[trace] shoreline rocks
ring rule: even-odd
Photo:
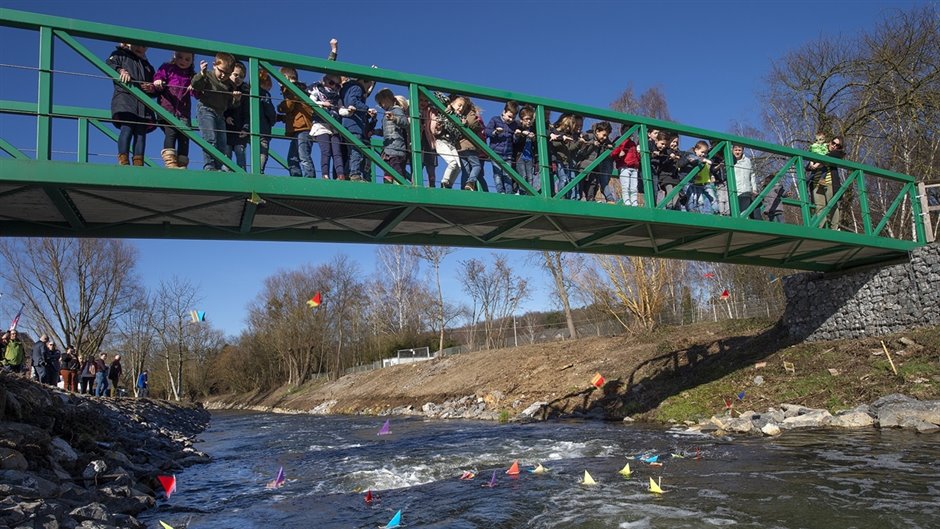
[[[176,405],[148,399],[108,398],[99,399],[70,394],[4,372],[0,377],[0,525],[17,529],[101,529],[146,527],[134,517],[156,504],[157,474],[171,474],[189,465],[208,462],[210,457],[193,448],[194,437],[208,425],[210,414],[199,406]]]
[[[878,399],[870,405],[862,405],[832,415],[828,410],[808,408],[791,404],[782,404],[763,413],[748,411],[740,412],[737,417],[727,416],[714,416],[707,420],[689,427],[688,431],[710,433],[721,436],[730,433],[740,433],[761,434],[769,436],[781,435],[782,431],[806,428],[863,428],[867,427],[890,428],[894,427],[912,429],[920,433],[940,432],[940,401],[922,401],[900,394],[893,394]]]

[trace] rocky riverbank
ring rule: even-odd
[[[210,414],[200,406],[183,406],[147,399],[99,399],[73,395],[12,375],[0,372],[0,526],[18,529],[136,529],[146,527],[134,517],[151,506],[164,494],[155,476],[161,474],[172,474],[189,465],[207,462],[209,457],[193,448],[194,437],[208,425]]]

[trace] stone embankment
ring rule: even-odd
[[[784,404],[761,413],[750,411],[735,412],[722,417],[714,416],[700,424],[691,426],[689,430],[718,435],[724,435],[729,433],[779,435],[784,430],[803,428],[822,428],[826,427],[843,428],[877,427],[884,428],[907,428],[921,433],[936,432],[940,431],[940,401],[921,401],[901,394],[893,394],[878,399],[870,405],[861,405],[834,415],[824,409],[816,409],[790,404]]]
[[[207,426],[210,414],[198,406],[180,406],[148,399],[98,399],[67,394],[16,376],[0,373],[0,526],[18,529],[110,529],[145,528],[134,516],[155,505],[155,498],[164,495],[155,476],[176,472],[189,465],[207,462],[209,457],[193,448],[194,437]]]

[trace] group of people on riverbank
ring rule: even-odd
[[[64,353],[59,350],[54,341],[44,334],[34,343],[27,354],[27,349],[17,330],[12,329],[0,336],[0,349],[3,353],[2,368],[4,372],[17,373],[32,377],[37,382],[57,387],[61,384],[65,391],[99,397],[112,397],[121,396],[125,390],[119,387],[123,372],[120,354],[115,354],[109,363],[107,353],[100,353],[96,356],[78,354],[73,346],[68,345]],[[143,371],[144,392],[146,397],[147,374]]]
[[[535,108],[509,100],[500,114],[485,122],[480,107],[465,95],[436,93],[433,102],[421,96],[417,116],[421,138],[421,157],[429,188],[437,185],[438,158],[444,162],[439,187],[476,191],[490,191],[482,169],[488,153],[480,145],[488,144],[496,193],[514,194],[542,191],[542,168],[547,168],[552,194],[567,199],[636,206],[654,201],[671,209],[728,216],[733,210],[729,202],[737,200],[739,211],[746,211],[764,187],[773,185],[749,216],[754,219],[783,222],[783,199],[794,191],[793,178],[773,181],[772,175],[759,178],[742,145],[733,146],[734,161],[725,161],[725,151],[701,140],[689,150],[680,149],[680,135],[666,130],[648,130],[649,175],[644,173],[639,138],[621,136],[630,128],[622,124],[619,128],[620,142],[615,145],[614,124],[600,120],[584,131],[584,116],[564,112],[552,123],[550,109],[544,114],[549,160],[539,160]],[[264,173],[275,123],[283,122],[288,142],[287,168],[291,176],[317,178],[318,171],[313,159],[313,144],[319,145],[319,176],[339,180],[370,181],[373,163],[359,145],[369,145],[373,136],[382,136],[381,160],[388,165],[383,181],[391,184],[421,176],[405,173],[411,161],[409,100],[385,87],[374,96],[384,115],[379,123],[378,111],[367,104],[376,81],[328,74],[310,85],[299,80],[296,68],[283,67],[279,69],[281,101],[276,107],[272,99],[273,76],[262,67],[258,75],[260,172]],[[159,125],[164,133],[162,158],[167,168],[187,168],[189,161],[189,138],[175,125],[157,117],[128,87],[138,86],[184,126],[189,128],[194,98],[198,131],[211,149],[204,149],[204,170],[229,170],[212,151],[217,151],[247,169],[247,146],[251,143],[249,91],[246,66],[229,53],[217,53],[211,64],[203,59],[196,70],[194,53],[176,49],[170,60],[155,70],[146,58],[146,46],[122,42],[106,61],[121,77],[114,85],[111,108],[114,125],[119,128],[118,155],[120,165],[143,165],[146,135]],[[839,183],[838,166],[811,162],[806,166],[809,194],[815,208],[820,209],[830,202]],[[845,153],[841,138],[818,139],[809,149],[814,153],[842,159]],[[819,225],[839,228],[838,208]],[[331,39],[328,61],[337,58],[338,41]],[[727,185],[731,167],[735,186]],[[572,180],[587,171],[579,183]],[[736,197],[728,197],[732,186]]]

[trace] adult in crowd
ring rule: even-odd
[[[25,347],[20,339],[16,330],[11,330],[0,337],[0,347],[4,351],[3,360],[3,370],[9,372],[18,373],[22,372],[25,358]]]
[[[842,185],[840,170],[836,165],[829,165],[822,162],[810,162],[808,166],[811,191],[816,214],[820,212],[833,198],[835,191]],[[841,213],[838,205],[834,205],[825,217],[819,220],[818,227],[838,230],[840,225]],[[834,158],[841,159],[845,157],[845,148],[842,137],[836,135],[828,144],[828,156]]]
[[[110,394],[112,398],[118,396],[118,386],[123,369],[120,361],[122,357],[118,354],[116,354],[108,370],[108,378],[110,382],[111,393]]]
[[[48,341],[48,337],[46,334],[42,334],[39,340],[33,344],[30,357],[34,380],[44,384],[46,379],[46,368],[47,364],[46,357],[46,342]]]
[[[46,344],[46,361],[47,363],[45,373],[46,378],[44,382],[49,385],[53,386],[57,386],[59,380],[61,368],[61,352],[57,347],[54,341],[50,339]]]
[[[94,396],[100,397],[106,396],[108,387],[108,380],[107,376],[108,372],[108,366],[106,362],[106,353],[101,353],[97,359],[96,358],[91,369],[95,377]]]
[[[86,395],[91,394],[94,390],[95,373],[93,368],[95,363],[93,356],[89,355],[80,357],[79,361],[80,367],[80,393]]]
[[[63,355],[61,360],[60,373],[63,383],[63,389],[70,392],[77,392],[77,382],[79,367],[79,362],[73,347],[70,344]]]
[[[137,378],[136,386],[137,388],[137,398],[146,398],[149,396],[148,375],[148,370],[144,370],[140,372]]]
[[[745,156],[743,145],[733,145],[732,152],[734,159],[733,167],[737,194],[738,198],[740,211],[745,211],[752,203],[758,191],[756,175],[753,169],[751,159]],[[756,207],[749,216],[757,221],[762,219],[760,207]]]

